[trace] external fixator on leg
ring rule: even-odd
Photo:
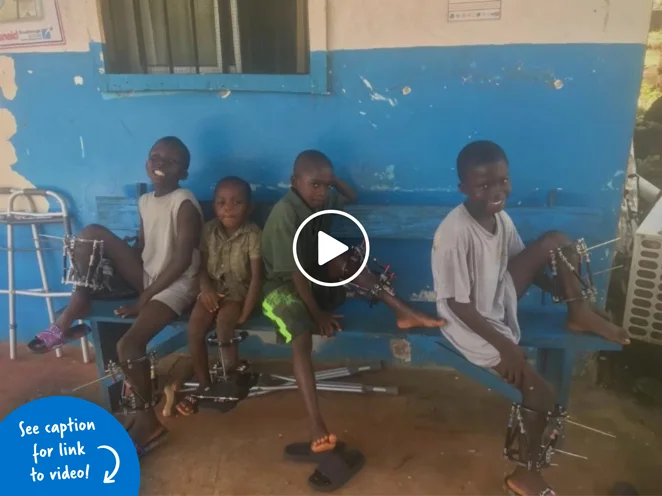
[[[395,295],[395,291],[392,286],[393,279],[397,276],[391,271],[390,266],[381,264],[377,259],[373,257],[368,261],[368,265],[372,264],[372,268],[367,266],[366,269],[377,277],[377,281],[371,286],[366,286],[353,282],[347,284],[346,287],[360,296],[367,299],[371,307],[375,305],[380,301],[379,297],[383,291],[393,296]],[[366,256],[365,242],[360,245],[352,247],[348,259],[343,268],[343,278],[351,277],[362,264]]]
[[[122,389],[119,406],[125,414],[138,412],[148,410],[154,407],[160,402],[161,396],[158,390],[158,380],[156,372],[156,367],[158,360],[155,352],[150,353],[137,359],[123,361],[119,362],[109,361],[108,365],[105,371],[105,375],[72,390],[74,392],[94,384],[110,379],[114,383],[122,381]],[[149,364],[151,397],[151,401],[147,401],[130,383],[126,378],[126,371],[131,369],[136,365],[144,363],[146,360]]]
[[[235,346],[247,339],[248,335],[247,331],[241,331],[237,336],[229,340],[220,342],[216,337],[210,336],[207,340],[208,344],[219,347],[219,360],[210,369],[211,384],[202,390],[198,382],[185,382],[182,389],[178,392],[195,399],[202,406],[206,406],[223,412],[227,412],[235,407],[237,403],[247,397],[251,389],[259,379],[259,375],[250,370],[250,362],[243,360],[230,372],[223,356],[223,349]]]
[[[587,457],[560,449],[557,446],[563,438],[565,423],[611,438],[617,438],[613,434],[579,423],[570,419],[565,409],[558,404],[552,412],[541,412],[527,408],[520,404],[513,403],[510,414],[503,453],[505,458],[530,470],[538,471],[552,465],[551,460],[554,453],[558,453],[580,459],[588,460]],[[531,429],[541,430],[543,434],[538,446],[531,438]]]
[[[62,283],[73,286],[74,290],[85,289],[89,291],[93,299],[106,300],[126,299],[138,296],[136,291],[116,272],[109,259],[104,257],[104,242],[101,240],[81,239],[74,236],[68,236],[63,239],[63,274]],[[80,263],[82,258],[88,256],[89,251],[89,258],[86,265]]]
[[[552,301],[555,303],[565,303],[578,300],[589,300],[595,303],[597,296],[597,291],[594,284],[593,275],[591,270],[589,250],[584,239],[580,239],[572,243],[555,249],[550,252],[550,261],[552,285]],[[559,274],[559,265],[563,266],[580,282],[580,295],[569,298],[565,295],[565,289]],[[578,264],[576,268],[568,257],[576,254],[578,258]]]
[[[75,236],[66,236],[63,241],[63,276],[62,280],[63,284],[73,285],[76,288],[87,288],[94,291],[104,289],[104,268],[108,265],[104,258],[104,244],[102,240],[92,240],[76,238]],[[77,261],[76,252],[83,246],[88,246],[90,252],[87,266],[81,266]]]
[[[512,406],[506,434],[504,449],[504,457],[513,462],[530,470],[538,471],[551,465],[551,459],[555,451],[555,446],[563,435],[564,424],[567,416],[565,410],[558,405],[553,412],[539,412],[515,403]],[[543,428],[543,435],[539,445],[535,444],[537,440],[531,440],[531,429],[538,425]]]

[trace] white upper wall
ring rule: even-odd
[[[476,7],[488,4],[501,5],[501,18],[497,20],[448,22],[449,3],[457,3],[452,0],[329,0],[328,36],[330,49],[352,49],[433,46],[454,46],[499,44],[616,43],[644,43],[647,36],[653,0],[512,0],[473,2]]]
[[[459,0],[308,0],[310,8],[311,44],[312,50],[332,50],[432,46],[449,46],[534,43],[645,43],[653,0],[491,0],[475,1],[476,6],[501,4],[501,16],[500,20],[448,22],[449,4]],[[103,40],[97,0],[59,0],[67,45],[4,50],[0,53],[29,51],[37,52],[88,51],[89,43]]]

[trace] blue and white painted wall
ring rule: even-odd
[[[162,135],[178,135],[190,146],[193,158],[189,187],[202,199],[209,198],[215,181],[224,174],[239,174],[253,184],[257,198],[275,198],[286,190],[294,156],[304,148],[317,147],[334,159],[338,172],[357,187],[364,202],[453,204],[459,201],[454,160],[459,149],[473,139],[492,139],[503,145],[510,156],[514,188],[512,204],[541,205],[550,189],[560,189],[559,203],[604,208],[616,220],[633,127],[652,0],[502,0],[501,20],[474,22],[447,22],[448,0],[309,0],[312,59],[316,67],[325,60],[326,73],[312,78],[309,89],[271,91],[277,79],[261,88],[254,78],[234,78],[229,90],[183,91],[168,87],[167,76],[147,76],[165,81],[167,91],[145,91],[144,81],[114,79],[103,70],[103,37],[96,0],[59,0],[67,43],[59,47],[5,50],[0,55],[0,185],[50,188],[68,195],[80,226],[95,221],[95,196],[126,194],[133,183],[144,181],[143,165],[149,146]],[[47,321],[43,302],[22,300],[18,305],[19,340],[26,341]],[[33,254],[17,257],[17,283],[22,287],[39,285]],[[6,339],[7,305],[0,301],[0,339]],[[59,257],[48,258],[54,285],[60,276]],[[424,295],[430,280],[405,291]],[[6,281],[5,261],[0,261],[0,281]]]

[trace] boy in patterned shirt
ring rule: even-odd
[[[214,211],[216,218],[206,223],[203,229],[201,244],[202,262],[199,275],[200,292],[189,321],[188,336],[195,377],[199,385],[199,392],[209,388],[211,382],[208,364],[208,357],[205,336],[215,320],[219,343],[233,339],[236,325],[244,323],[250,316],[258,299],[262,287],[263,267],[261,255],[261,229],[248,219],[252,211],[252,193],[249,183],[237,177],[226,177],[217,184],[214,195]],[[226,372],[232,373],[237,366],[238,360],[237,344],[220,348]],[[175,407],[180,414],[187,416],[197,412],[197,399],[193,396],[186,396]]]

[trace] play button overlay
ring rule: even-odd
[[[311,282],[318,285],[328,287],[340,287],[352,282],[365,268],[369,259],[370,251],[370,245],[366,230],[356,218],[346,212],[338,210],[322,210],[311,215],[302,222],[295,234],[292,246],[293,255],[298,270]],[[298,243],[301,234],[308,224],[322,216],[335,216],[331,221],[334,225],[338,222],[342,223],[341,231],[346,232],[351,231],[357,234],[350,237],[362,238],[365,245],[365,255],[359,268],[345,279],[340,281],[321,280],[315,277],[304,268],[299,258]],[[318,267],[313,267],[311,271],[322,273],[326,270],[324,266],[337,257],[349,252],[351,247],[321,230],[315,234],[317,249],[315,259]],[[309,259],[309,263],[315,264]]]
[[[348,246],[325,233],[320,231],[318,234],[318,265],[322,266],[337,257],[341,255],[349,250],[349,246]]]

